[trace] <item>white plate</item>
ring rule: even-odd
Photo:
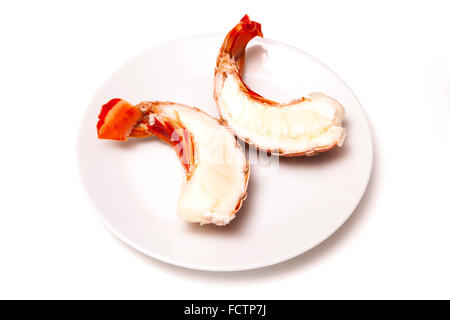
[[[300,254],[319,244],[339,228],[353,212],[361,198],[369,181],[372,165],[372,140],[367,120],[357,99],[343,81],[332,71],[312,57],[293,47],[268,39],[254,39],[247,49],[245,81],[253,90],[275,100],[286,101],[319,91],[338,99],[346,109],[345,125],[348,129],[348,137],[343,147],[311,158],[269,159],[263,157],[258,160],[254,150],[250,150],[251,172],[247,199],[235,219],[226,227],[192,225],[182,220],[176,214],[177,197],[183,180],[183,171],[174,152],[168,146],[156,139],[133,140],[126,142],[98,140],[96,136],[96,121],[101,105],[112,98],[121,97],[135,104],[143,100],[168,100],[199,107],[214,116],[218,116],[213,97],[213,74],[217,55],[224,35],[201,35],[164,44],[143,53],[130,61],[108,78],[91,102],[84,118],[79,139],[79,155],[82,180],[105,225],[118,237],[132,247],[150,256],[172,264],[195,269],[218,271],[244,270],[266,266],[284,261]]]

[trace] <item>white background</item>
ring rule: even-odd
[[[444,2],[386,1],[270,1],[267,5],[260,1],[184,1],[177,3],[166,1],[5,1],[0,4],[0,85],[1,108],[0,225],[0,298],[354,298],[450,298],[450,196],[449,192],[450,84],[450,9]],[[313,55],[337,72],[356,94],[368,115],[375,141],[375,164],[371,183],[359,207],[347,223],[328,240],[306,254],[279,265],[253,271],[230,273],[208,273],[174,267],[139,254],[114,238],[99,221],[80,182],[77,164],[76,141],[81,118],[90,99],[106,77],[130,58],[151,47],[167,41],[195,34],[227,32],[245,13],[262,24],[265,36],[293,45]]]

